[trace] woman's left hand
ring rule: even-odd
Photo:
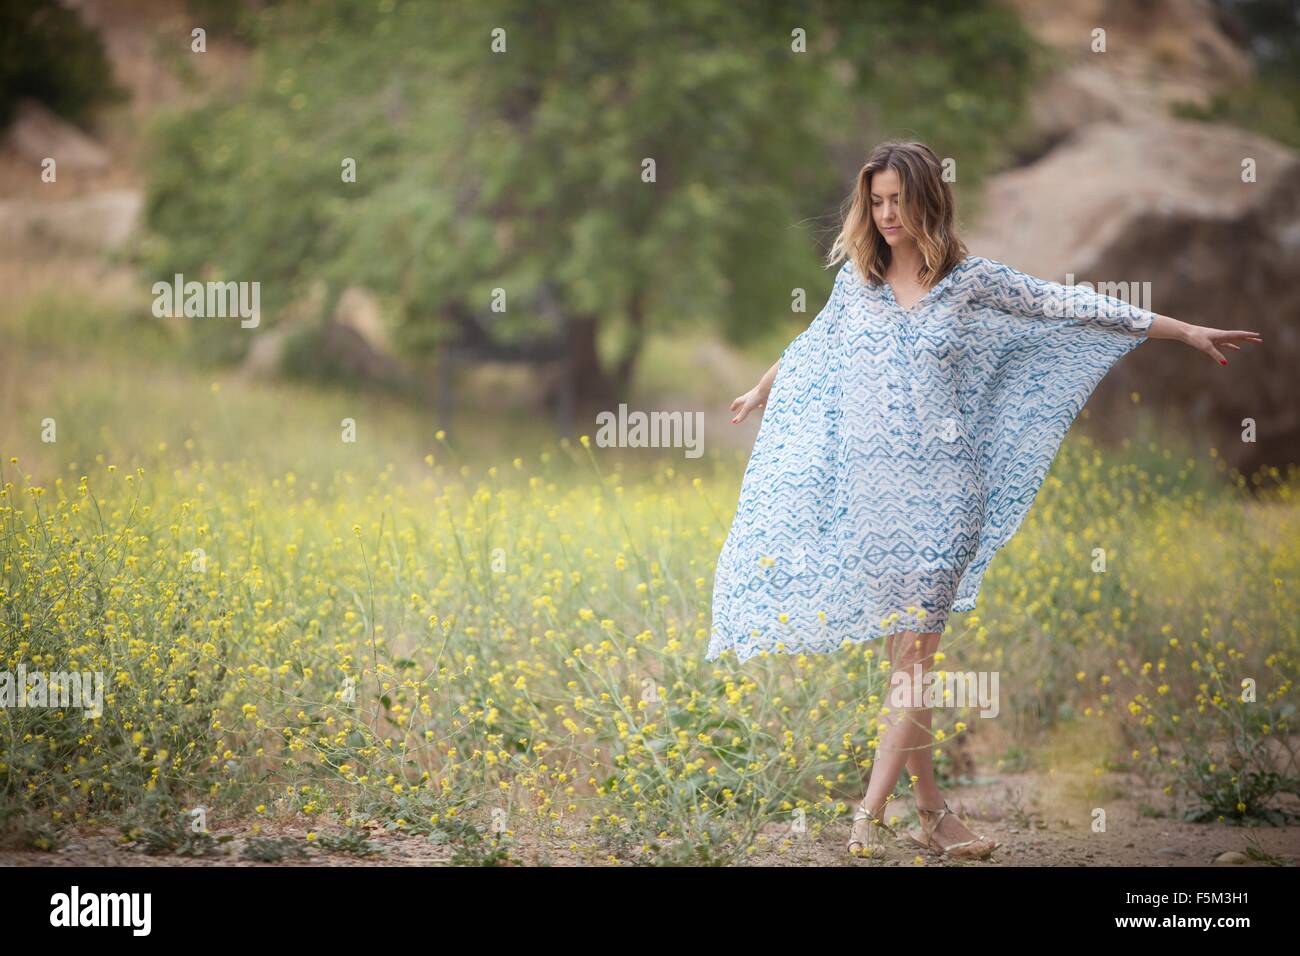
[[[1190,326],[1185,337],[1186,343],[1208,355],[1218,363],[1224,365],[1229,364],[1220,349],[1240,350],[1240,343],[1262,343],[1262,339],[1257,332],[1246,330],[1223,330],[1198,326]]]

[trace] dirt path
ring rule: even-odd
[[[972,828],[1004,844],[990,861],[950,863],[925,856],[922,865],[1005,866],[1158,866],[1269,865],[1253,859],[1237,864],[1215,862],[1222,854],[1233,851],[1247,855],[1252,843],[1283,866],[1300,864],[1300,827],[1251,827],[1187,823],[1142,810],[1169,804],[1160,792],[1137,788],[1125,774],[1072,774],[1033,772],[1001,775],[986,785],[948,790],[949,806],[965,816]],[[115,831],[88,832],[54,853],[0,851],[0,866],[253,866],[450,865],[456,848],[432,843],[424,837],[372,830],[369,839],[381,847],[379,855],[364,857],[312,848],[306,859],[267,864],[241,858],[253,822],[213,824],[212,835],[235,834],[220,855],[195,859],[171,855],[153,857],[123,849]],[[749,860],[751,866],[880,866],[917,865],[916,852],[907,845],[887,841],[888,857],[870,862],[844,856],[847,822],[799,838],[781,825],[769,826]],[[612,859],[581,833],[566,837],[515,830],[509,859],[520,865],[616,865],[634,862],[634,855]],[[305,839],[309,828],[300,822],[262,822],[261,836]],[[1107,833],[1094,833],[1091,828],[1092,808],[1106,809]],[[891,807],[903,818],[911,816],[910,800]],[[320,834],[343,833],[342,827],[315,824]]]

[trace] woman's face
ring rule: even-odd
[[[870,201],[873,221],[889,246],[893,247],[912,240],[902,225],[899,204],[900,179],[893,169],[887,168],[873,174],[870,185]]]

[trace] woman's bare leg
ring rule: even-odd
[[[876,814],[886,813],[884,804],[892,792],[905,764],[909,765],[919,748],[929,757],[928,709],[924,727],[913,718],[919,711],[909,706],[891,706],[890,693],[897,686],[896,679],[903,678],[909,688],[913,677],[912,667],[920,662],[923,675],[938,645],[939,635],[902,632],[887,637],[886,651],[893,669],[884,711],[881,715],[877,746],[865,798],[865,806]],[[933,772],[931,766],[930,779],[933,785]]]
[[[906,719],[915,729],[913,749],[908,750],[906,763],[909,774],[913,779],[913,792],[916,807],[934,811],[945,806],[945,800],[937,784],[933,764],[933,740],[931,707],[908,709]],[[935,831],[935,837],[941,844],[950,845],[975,838],[975,834],[954,814],[946,814]],[[935,639],[931,642],[918,642],[917,654],[924,653],[922,660],[922,676],[932,668],[934,651],[938,648],[939,634],[920,636]],[[911,641],[911,632],[898,636]]]
[[[932,710],[928,706],[910,710],[908,715],[917,728],[917,737],[922,741],[920,745],[909,751],[906,766],[912,779],[913,795],[918,806],[929,809],[943,806],[943,799],[935,778],[933,764],[933,753]],[[936,642],[923,663],[922,676],[931,669]]]

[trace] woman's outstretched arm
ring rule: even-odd
[[[1175,340],[1194,347],[1222,365],[1228,364],[1220,348],[1239,350],[1242,342],[1261,343],[1262,339],[1257,332],[1248,330],[1224,330],[1194,325],[1140,308],[1115,297],[1101,294],[1082,286],[1056,283],[1022,273],[994,260],[976,257],[970,276],[975,301],[1012,314],[1038,318],[1075,317],[1146,338]]]

